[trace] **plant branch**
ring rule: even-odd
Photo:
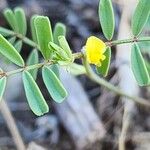
[[[19,73],[25,70],[30,71],[28,70],[33,70],[34,69],[43,67],[45,65],[50,65],[55,63],[51,61],[52,62],[48,61],[46,62],[40,63],[32,65],[26,66],[22,68],[21,68],[11,71],[3,73],[7,76],[11,76],[11,75]]]
[[[81,52],[73,54],[74,58],[74,59],[78,59],[79,57],[81,58],[82,56],[83,60],[83,64],[85,67],[87,74],[89,78],[97,83],[118,94],[119,95],[124,96],[128,98],[133,100],[134,102],[150,107],[150,103],[146,100],[142,98],[136,97],[134,97],[125,93],[121,90],[118,88],[114,86],[108,82],[101,78],[93,72],[90,66],[86,60],[86,58],[84,58],[82,53]],[[1,77],[5,75],[8,76],[10,76],[14,74],[19,73],[25,70],[29,70],[27,71],[34,69],[43,67],[45,65],[51,65],[55,63],[56,62],[51,61],[47,61],[47,62],[40,63],[24,67],[24,68],[17,69],[12,71],[6,72],[1,73],[0,75]]]
[[[93,71],[90,66],[85,57],[83,59],[83,64],[85,67],[87,74],[87,75],[90,79],[94,81],[100,85],[101,85],[114,92],[119,95],[123,96],[134,101],[135,102],[140,104],[146,106],[150,107],[150,103],[146,100],[142,98],[136,97],[134,97],[123,92],[123,91],[116,87],[111,84],[105,80],[101,78],[93,72]]]
[[[57,63],[54,61],[47,60],[49,61],[44,61],[44,62],[32,65],[26,66],[25,67],[10,71],[6,72],[0,72],[0,78],[4,76],[8,76],[7,77],[21,72],[25,70],[27,70],[27,71],[39,68],[43,67],[44,65],[48,65],[48,66]],[[83,57],[83,54],[80,52],[72,54],[74,59],[78,59]]]
[[[143,37],[135,38],[136,37],[133,38],[120,40],[116,40],[108,42],[105,42],[107,46],[111,46],[110,47],[122,44],[126,44],[136,42],[143,42],[150,41],[150,37]]]
[[[40,49],[38,44],[33,41],[30,39],[26,37],[21,34],[15,32],[11,30],[1,27],[0,28],[0,33],[3,33],[11,36],[15,36],[22,40],[23,42],[31,46],[32,47],[37,48],[35,49]],[[120,40],[117,40],[105,42],[106,44],[107,45],[111,47],[112,46],[123,44],[131,43],[135,42],[139,42],[150,41],[150,37],[138,37],[140,38],[136,37],[134,37],[132,38]]]
[[[126,44],[136,42],[141,42],[150,41],[150,37],[144,37],[134,38],[136,37],[133,38],[120,40],[116,40],[108,42],[104,42],[107,43],[105,44],[111,47],[114,46],[122,44]],[[16,35],[16,37],[20,38],[23,42],[37,49],[40,49],[38,45],[39,44],[37,44],[28,38],[20,34],[14,32],[14,35]]]
[[[89,77],[91,79],[96,82],[100,85],[102,85],[108,89],[122,96],[124,96],[130,99],[131,99],[136,102],[143,105],[148,106],[150,107],[150,103],[144,99],[143,98],[135,97],[132,96],[125,93],[121,90],[112,85],[108,82],[101,78],[93,72],[90,66],[86,60],[83,56],[82,52],[78,52],[80,53],[74,53],[73,55],[74,59],[84,58],[83,59],[83,63],[86,69],[87,73],[87,74]],[[35,64],[30,66],[26,66],[23,68],[18,69],[11,71],[5,73],[5,72],[0,73],[0,77],[4,76],[4,75],[8,76],[21,72],[25,70],[31,70],[36,68],[40,68],[44,65],[50,65],[55,63],[52,61],[47,61],[47,62]],[[118,40],[114,41],[106,42],[106,45],[110,46],[114,46],[120,44],[130,43],[135,42],[150,41],[150,37],[142,37],[138,38],[134,38],[122,40]],[[6,29],[6,31],[12,33],[9,35],[14,36],[14,35],[19,38],[25,43],[35,48],[39,49],[39,46],[34,42],[28,38],[20,34],[14,32],[10,30]],[[1,29],[3,27],[0,27],[0,31]],[[5,29],[4,27],[3,29]]]
[[[17,33],[14,32],[14,36],[18,37],[20,39],[25,43],[36,49],[40,49],[38,44],[37,44],[33,41],[30,39],[26,37],[21,34]]]

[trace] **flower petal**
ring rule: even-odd
[[[103,41],[98,38],[94,36],[92,36],[87,39],[85,50],[86,48],[86,54],[88,62],[92,64],[99,65],[101,60],[102,62],[105,58],[106,57],[102,54],[104,53],[106,49],[106,45]]]

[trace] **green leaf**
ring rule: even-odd
[[[148,19],[150,12],[150,6],[149,2],[150,2],[149,0],[139,0],[138,4],[133,15],[132,22],[132,31],[134,36],[138,36],[141,32]]]
[[[68,95],[67,92],[60,81],[57,77],[54,72],[47,67],[43,67],[42,70],[42,74],[43,80],[50,94],[54,101],[58,102],[56,103],[61,103],[67,96]]]
[[[144,60],[145,62],[145,64],[149,74],[150,76],[150,62],[148,60]]]
[[[31,75],[28,71],[24,71],[23,74],[23,81],[25,92],[29,105],[31,109],[34,113],[35,114],[38,116],[40,116],[48,112],[49,110],[49,108],[40,90],[38,86]]]
[[[86,74],[86,71],[84,66],[83,65],[75,64],[77,63],[72,63],[69,65],[63,67],[70,73],[76,76]]]
[[[59,79],[59,68],[57,67],[60,67],[56,64],[52,64],[52,66],[51,64],[49,68],[55,73],[55,74]]]
[[[70,64],[70,61],[60,61],[62,60],[56,62],[61,66],[67,66],[71,64],[72,62]]]
[[[4,10],[4,15],[7,21],[11,27],[15,32],[18,32],[19,30],[18,26],[17,21],[13,12],[11,9],[8,8]]]
[[[131,67],[136,80],[137,81],[139,85],[144,86],[149,84],[150,82],[150,80],[148,72],[143,58],[138,45],[136,44],[137,43],[133,44],[131,52]]]
[[[51,27],[50,21],[49,21],[48,17],[41,16],[37,16],[35,19],[34,23],[36,31],[38,43],[40,47],[40,50],[42,54],[46,60],[50,59],[52,55],[52,51],[48,48],[48,44],[50,41],[53,42],[53,37]]]
[[[66,36],[66,26],[65,25],[61,23],[57,23],[54,28],[53,35],[54,39],[54,43],[58,45],[59,44],[58,37],[61,36]]]
[[[108,47],[105,52],[104,54],[106,57],[104,61],[102,61],[102,63],[100,67],[97,66],[96,68],[97,72],[98,73],[104,76],[104,77],[107,76],[110,65],[111,55],[111,49],[112,48]]]
[[[68,43],[65,37],[66,36],[59,36],[58,39],[59,43],[62,48],[66,53],[71,60],[72,58],[72,52]]]
[[[114,17],[114,13],[112,4],[111,0],[100,0],[99,7],[99,18],[102,29],[102,30],[104,34],[107,39],[107,40],[111,40],[114,34],[115,24]]]
[[[69,59],[67,53],[66,55],[66,51],[65,51],[60,47],[54,43],[53,42],[49,42],[49,45],[48,45],[51,50],[52,48],[53,52],[54,52],[61,58],[59,59],[68,60]]]
[[[27,29],[27,23],[25,13],[23,9],[18,7],[14,9],[14,11],[15,15],[19,30],[19,33],[23,35],[26,35]]]
[[[22,58],[15,48],[1,35],[0,36],[0,53],[2,54],[11,61],[17,65],[22,67],[23,65],[24,67],[24,62]]]
[[[36,30],[35,27],[34,23],[35,19],[37,16],[38,15],[33,15],[30,20],[30,24],[31,30],[32,38],[34,42],[38,43],[37,40]]]
[[[0,102],[2,98],[5,90],[6,84],[6,77],[2,77],[1,79],[0,77]]]
[[[38,52],[35,48],[30,54],[27,61],[27,65],[33,65],[38,63],[38,61],[39,63]],[[35,69],[29,71],[29,72],[32,76],[34,79],[35,81],[37,77],[37,76],[38,69],[37,68]]]
[[[15,35],[14,37],[9,38],[9,40],[8,41],[13,45],[16,39]]]
[[[0,34],[4,36],[5,37],[14,35],[14,32],[10,30],[6,29],[2,27],[0,27]]]
[[[14,46],[16,50],[20,53],[20,52],[22,48],[23,43],[22,40],[18,40],[15,44]]]
[[[138,44],[140,48],[143,53],[147,53],[150,54],[149,48],[150,46],[150,41],[142,41],[144,42],[139,42]]]

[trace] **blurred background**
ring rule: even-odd
[[[119,150],[118,146],[121,141],[125,141],[126,150],[150,150],[150,113],[149,109],[141,105],[137,105],[133,102],[125,98],[120,97],[114,93],[98,85],[89,79],[84,75],[75,76],[71,75],[65,71],[61,71],[61,79],[69,93],[69,97],[61,104],[57,104],[53,102],[46,89],[41,78],[41,72],[39,71],[37,82],[48,103],[50,108],[50,112],[42,117],[38,117],[33,114],[29,108],[26,100],[20,75],[10,77],[8,83],[4,98],[7,103],[8,107],[1,108],[1,112],[9,109],[24,143],[28,150],[101,150]],[[28,22],[28,32],[27,36],[31,37],[29,22],[32,15],[36,14],[49,16],[53,27],[58,22],[64,23],[67,27],[67,39],[73,52],[79,52],[85,44],[87,38],[91,35],[99,37],[105,41],[99,21],[98,12],[98,6],[99,0],[0,0],[0,26],[8,28],[9,27],[2,13],[4,9],[8,7],[13,9],[14,7],[19,6],[25,10]],[[140,95],[146,99],[150,99],[149,88],[147,87],[142,89],[138,87],[131,73],[129,64],[130,46],[118,46],[112,48],[112,52],[111,65],[108,76],[106,78],[109,82],[119,87],[127,93],[136,96]],[[115,14],[115,34],[114,39],[123,39],[131,37],[130,28],[131,17],[137,1],[135,0],[128,1],[128,5],[125,0],[112,0]],[[12,123],[5,113],[1,113],[0,116],[0,150],[16,150],[16,145],[10,131],[15,132],[12,127]],[[21,53],[24,59],[26,60],[32,48],[24,44]],[[6,64],[0,58],[0,64],[4,70],[12,70],[16,68],[16,66]],[[149,54],[146,44],[142,48],[145,56],[149,59]],[[150,35],[148,23],[142,34]],[[78,59],[77,63],[82,64]]]

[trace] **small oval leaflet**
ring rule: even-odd
[[[16,37],[15,36],[10,38],[7,40],[13,45],[16,40]]]
[[[25,92],[29,105],[31,109],[34,113],[35,114],[38,116],[40,116],[48,112],[49,110],[49,108],[39,88],[31,75],[28,71],[24,71],[22,76],[23,80],[23,81]]]
[[[43,67],[42,70],[42,74],[43,80],[51,96],[55,102],[60,103],[64,101],[68,94],[67,93],[67,92],[63,86],[61,82],[57,77],[55,73],[47,67]]]
[[[19,30],[17,22],[15,15],[11,9],[8,8],[4,10],[4,15],[7,21],[11,27],[15,32],[18,32]]]
[[[37,16],[34,21],[34,25],[36,30],[36,32],[38,43],[40,47],[40,50],[43,56],[46,60],[50,59],[52,55],[52,50],[49,49],[48,44],[49,42],[53,42],[53,38],[51,26],[50,21],[48,17],[41,16]]]
[[[22,48],[23,43],[22,40],[18,40],[14,45],[15,49],[20,53],[20,52]]]
[[[57,22],[59,23],[56,23],[53,31],[54,43],[60,46],[59,44],[58,37],[61,36],[66,36],[66,27],[63,23]],[[55,73],[58,78],[59,78],[59,69],[57,64],[52,65],[50,66],[51,70]]]
[[[35,28],[34,21],[37,16],[38,15],[33,15],[30,20],[30,24],[31,30],[32,38],[35,43],[39,43],[37,41],[36,29]]]
[[[55,73],[55,75],[59,78],[60,78],[59,73],[59,68],[58,64],[52,64],[52,66],[51,64],[49,68]]]
[[[150,62],[149,64],[148,60],[144,60],[145,62],[145,64],[149,74],[150,76]]]
[[[138,36],[141,32],[148,19],[150,12],[150,3],[149,3],[150,1],[148,0],[139,0],[138,4],[133,15],[132,22],[132,31],[134,36]]]
[[[2,27],[0,27],[0,34],[5,37],[9,36],[13,36],[14,34],[14,32],[10,30],[6,29]]]
[[[53,50],[54,54],[55,52],[59,58],[60,59],[64,60],[68,60],[69,59],[67,53],[66,55],[66,51],[59,46],[52,42],[49,42],[48,47],[49,45],[49,48]]]
[[[32,51],[29,56],[27,61],[27,65],[33,65],[38,63],[39,62],[38,53],[36,49],[32,50]],[[29,70],[29,72],[32,76],[34,79],[35,81],[37,77],[38,68],[37,70],[37,68],[35,69]]]
[[[71,63],[70,65],[65,67],[64,65],[64,67],[67,71],[68,69],[68,72],[76,76],[84,74],[86,74],[86,70],[84,66],[82,65],[80,65],[76,63]]]
[[[96,69],[97,73],[98,73],[104,76],[104,77],[107,76],[110,65],[111,55],[111,48],[109,47],[108,46],[104,54],[106,56],[105,60],[103,60],[100,67],[97,66]]]
[[[1,79],[0,77],[0,102],[2,98],[5,90],[6,84],[6,77],[2,77]]]
[[[141,53],[138,45],[136,44],[138,43],[134,43],[132,47],[131,54],[131,67],[136,80],[140,86],[144,86],[150,84],[150,79],[147,68],[146,67],[144,60]]]
[[[71,60],[72,58],[72,52],[68,43],[65,37],[66,36],[59,36],[58,39],[59,43],[62,48],[66,53]]]
[[[0,53],[2,54],[11,61],[17,65],[22,67],[23,65],[24,67],[24,62],[22,58],[15,48],[1,35],[0,36]]]
[[[107,40],[111,40],[113,36],[114,32],[115,24],[114,17],[114,13],[112,4],[111,0],[100,0],[99,7],[99,18],[102,29],[102,30],[104,34],[107,39]]]
[[[23,9],[18,7],[17,9],[16,7],[14,11],[17,23],[18,24],[19,32],[20,33],[24,35],[26,35],[27,29],[27,23],[25,14]]]
[[[60,23],[56,23],[55,27],[54,28],[53,34],[54,38],[54,42],[55,44],[59,44],[58,37],[61,36],[66,36],[66,26],[64,24]]]

